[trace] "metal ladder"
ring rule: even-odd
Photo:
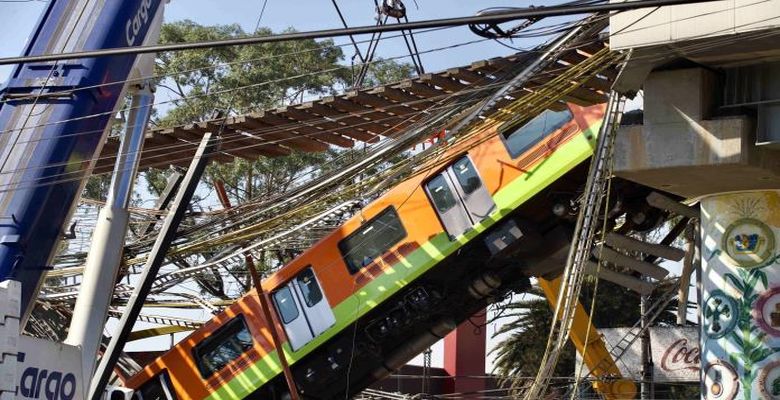
[[[643,328],[641,319],[636,322],[621,339],[610,351],[615,361],[621,358],[637,339],[641,337],[649,328],[652,324],[662,313],[668,304],[675,298],[679,285],[679,277],[669,280],[674,282],[667,291],[663,292],[659,298],[649,307],[646,313],[647,321]]]
[[[653,304],[649,306],[644,315],[646,319],[644,327],[640,318],[609,351],[616,363],[638,339],[647,332],[652,324],[663,312],[679,291],[683,281],[682,277],[668,278],[663,281],[671,283],[668,289],[660,294]],[[655,207],[665,209],[684,218],[677,225],[691,227],[691,221],[695,221],[698,216],[698,211],[691,207],[680,204],[653,191],[648,198],[648,203]],[[675,231],[678,227],[673,227],[660,244],[667,245],[681,233]],[[649,259],[645,256],[645,261],[650,261],[658,256],[654,256]],[[686,252],[697,252],[692,247]],[[658,282],[655,286],[660,286],[663,282]],[[599,366],[607,361],[603,359]],[[685,303],[678,306],[685,307]]]
[[[612,360],[606,359],[601,360],[595,369],[603,369],[612,364],[618,362],[638,339],[647,332],[654,322],[663,312],[669,303],[674,299],[680,283],[679,278],[675,277],[667,280],[667,282],[672,282],[669,288],[664,292],[660,296],[648,309],[646,315],[647,318],[645,326],[642,326],[642,319],[638,320],[609,351]],[[589,372],[584,378],[585,380],[589,379],[593,379],[592,372]]]
[[[584,268],[589,259],[595,235],[598,230],[598,222],[604,196],[611,173],[614,143],[625,103],[624,97],[614,91],[610,95],[603,124],[601,128],[596,149],[591,165],[584,193],[581,199],[580,209],[573,242],[568,255],[561,285],[561,293],[554,314],[561,319],[554,318],[545,354],[535,381],[526,392],[524,398],[528,400],[540,398],[548,386],[550,377],[556,366],[560,355],[568,339],[574,317],[574,312],[579,300],[579,295],[585,273]]]

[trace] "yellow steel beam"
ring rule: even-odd
[[[136,331],[132,332],[128,338],[128,342],[159,336],[182,332],[192,331],[194,329],[180,326],[162,326],[153,328]]]
[[[581,303],[577,304],[569,337],[575,346],[594,377],[600,378],[593,383],[594,388],[608,400],[636,399],[637,389],[634,382],[623,378],[614,360],[608,350],[597,329],[591,323],[589,317]],[[557,303],[560,290],[560,277],[550,280],[538,278],[538,282],[553,310]]]

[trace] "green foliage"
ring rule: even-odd
[[[155,75],[162,77],[156,84],[174,93],[172,102],[154,112],[153,123],[158,126],[169,127],[213,119],[218,112],[224,115],[235,115],[261,111],[300,101],[301,98],[335,94],[351,85],[352,71],[341,63],[344,58],[342,49],[329,40],[305,40],[254,45],[203,49],[158,54]],[[212,164],[207,168],[204,181],[211,190],[217,180],[223,183],[232,205],[238,205],[251,199],[269,197],[283,192],[332,168],[338,168],[359,155],[359,150],[332,150],[320,153],[293,152],[290,156],[252,160],[239,159],[227,164]],[[163,25],[159,43],[173,43],[218,40],[248,36],[239,25],[204,26],[188,20]],[[372,66],[368,73],[367,84],[374,85],[409,77],[413,70],[410,65],[391,62],[381,62]],[[169,171],[165,169],[151,169],[144,173],[147,189],[158,195],[164,190]],[[224,285],[219,274],[214,273],[198,282],[203,292],[221,298],[225,297]],[[260,28],[252,35],[269,35],[273,33],[268,28]],[[267,267],[267,260],[256,260],[260,269]],[[187,260],[175,261],[181,268],[186,268]],[[248,288],[248,281],[244,280],[241,284]],[[211,255],[204,252],[201,256],[207,258]]]
[[[151,168],[143,172],[143,176],[146,183],[146,190],[151,193],[159,197],[163,192],[167,184],[167,177],[169,176],[170,172],[166,170],[154,168]]]
[[[495,335],[512,332],[508,338],[499,343],[494,351],[496,355],[495,369],[500,375],[507,378],[520,376],[525,377],[535,377],[547,344],[546,335],[539,333],[548,332],[552,322],[552,312],[541,290],[537,286],[533,288],[519,300],[508,305],[505,316],[514,319],[502,327]],[[568,342],[567,349],[563,353],[555,371],[555,376],[570,376],[574,370],[574,347]]]
[[[412,77],[415,71],[413,66],[409,64],[399,64],[385,60],[381,58],[376,58],[374,62],[369,68],[368,72],[364,80],[363,85],[365,87],[377,86],[386,83],[399,81]]]
[[[159,126],[173,126],[211,119],[216,109],[239,114],[277,107],[296,100],[303,94],[312,95],[332,94],[350,84],[351,72],[338,62],[343,61],[343,51],[329,40],[322,41],[304,40],[304,41],[269,43],[259,45],[213,48],[161,54],[157,60],[156,75],[170,77],[160,81],[160,85],[170,89],[180,97],[156,122]],[[290,156],[274,158],[261,158],[255,161],[239,160],[226,164],[208,166],[206,183],[211,186],[216,179],[223,182],[233,203],[237,204],[258,196],[266,196],[285,191],[304,173],[315,172],[308,177],[314,177],[320,169],[341,165],[337,161],[351,158],[337,156],[345,152],[332,150],[324,153],[309,153],[295,152]],[[247,36],[238,25],[203,26],[191,21],[186,20],[164,25],[161,32],[160,43],[172,43],[224,39]],[[366,82],[373,85],[402,79],[410,76],[413,70],[410,65],[384,61],[372,65]],[[147,188],[158,195],[165,187],[166,170],[152,169],[146,173]],[[266,28],[256,30],[255,35],[271,35],[271,31]],[[351,153],[359,150],[345,150]]]
[[[551,308],[540,289],[535,287],[520,300],[509,305],[506,316],[513,319],[499,330],[496,335],[507,332],[513,332],[508,338],[499,343],[495,350],[496,356],[496,372],[503,377],[521,376],[534,377],[540,365],[547,343],[546,339],[551,325],[553,316]],[[604,281],[599,282],[593,322],[597,328],[606,328],[631,326],[637,321],[639,313],[639,296],[620,286]],[[575,349],[569,341],[555,370],[555,376],[572,376],[575,369]],[[587,281],[583,287],[581,303],[588,309],[592,299],[592,281]]]
[[[159,54],[156,65],[156,75],[168,77],[159,80],[159,85],[173,91],[180,99],[173,101],[173,107],[163,110],[166,114],[155,122],[162,126],[185,124],[209,118],[217,110],[229,110],[238,114],[276,107],[295,101],[303,94],[310,96],[333,94],[351,84],[351,70],[340,63],[344,58],[342,48],[333,46],[332,40],[304,40],[298,41],[267,43],[256,45],[201,49]],[[238,38],[248,35],[237,25],[203,26],[188,20],[163,25],[160,40],[162,44]],[[410,77],[413,71],[412,66],[379,59],[371,66],[365,83],[369,86],[395,81]],[[260,28],[253,34],[258,36],[271,35],[272,31],[266,28]],[[284,33],[295,32],[290,28]]]
[[[270,158],[261,158],[255,161],[237,160],[231,163],[210,165],[207,171],[211,181],[206,183],[210,186],[213,181],[218,180],[222,181],[229,196],[233,202],[237,204],[256,197],[266,197],[283,192],[291,188],[294,184],[299,183],[304,179],[310,179],[321,173],[328,162],[339,154],[335,151],[318,153],[294,152],[286,157]]]
[[[742,350],[729,354],[729,361],[735,366],[741,366],[743,371],[741,378],[744,398],[751,399],[752,382],[756,379],[759,369],[753,367],[771,355],[779,352],[780,348],[769,348],[764,341],[766,333],[760,330],[758,326],[752,322],[752,309],[759,296],[755,288],[760,283],[766,290],[768,286],[767,274],[761,269],[772,262],[759,267],[748,270],[741,268],[736,269],[739,276],[728,273],[724,273],[724,279],[730,282],[740,294],[737,298],[738,312],[736,329],[730,333],[729,338]]]
[[[167,126],[190,123],[211,117],[215,110],[232,110],[235,114],[275,107],[294,99],[302,93],[313,95],[329,94],[347,82],[348,70],[338,63],[344,57],[341,49],[328,40],[322,41],[306,40],[290,42],[267,43],[258,45],[202,49],[160,54],[157,61],[156,74],[168,76],[159,83],[184,99],[176,100],[173,107],[156,122],[162,126]],[[171,43],[226,39],[248,36],[238,25],[203,26],[191,21],[186,20],[164,25],[161,31],[160,43]],[[256,30],[255,35],[271,35],[271,31],[265,28]]]
[[[82,196],[89,199],[106,201],[106,200],[110,183],[110,176],[106,174],[101,175],[91,176],[87,179]]]

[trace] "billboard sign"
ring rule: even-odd
[[[650,334],[651,350],[653,365],[653,379],[657,382],[700,382],[700,353],[698,333],[698,327],[650,327]],[[637,339],[617,363],[622,375],[630,379],[641,380],[642,361],[641,356],[641,339]],[[599,329],[606,343],[615,345],[625,336],[629,328]]]
[[[42,339],[21,335],[19,339],[19,344],[17,360],[17,386],[16,391],[18,399],[74,400],[81,400],[83,392],[81,378],[81,354],[79,349],[75,347]]]

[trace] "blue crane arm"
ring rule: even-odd
[[[29,314],[40,286],[44,272],[49,269],[68,218],[74,208],[84,182],[91,172],[93,161],[98,155],[135,60],[135,55],[80,59],[60,62],[20,64],[16,67],[0,94],[0,241],[0,280],[15,279],[22,283],[22,310],[25,317]],[[142,45],[162,0],[124,0],[120,1],[76,0],[52,0],[44,12],[25,50],[25,55],[33,55]]]

